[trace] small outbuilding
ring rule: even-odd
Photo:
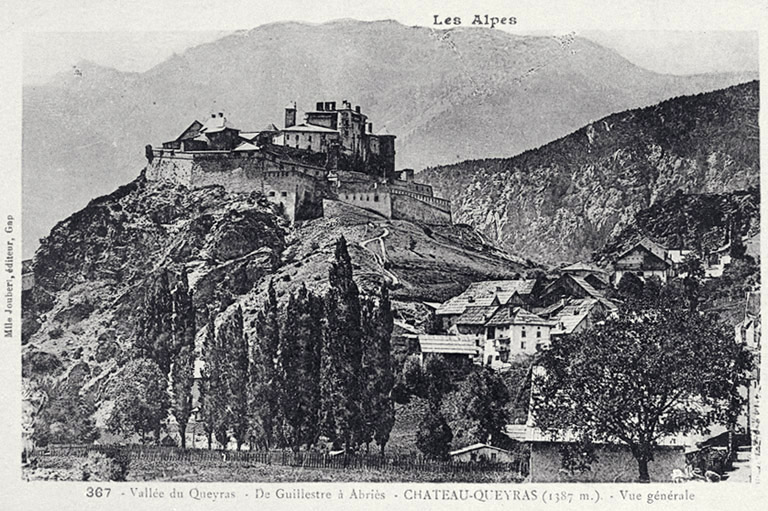
[[[509,451],[497,447],[482,443],[478,443],[450,452],[451,461],[464,462],[477,462],[500,463],[508,463],[518,461],[514,454]]]

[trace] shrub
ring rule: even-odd
[[[52,339],[56,339],[60,338],[63,334],[63,330],[60,326],[56,326],[58,327],[55,327],[49,331],[49,337]]]
[[[95,452],[90,452],[87,457],[80,462],[77,467],[83,481],[125,481],[128,471],[130,460],[127,455],[119,452],[111,453],[107,454]]]

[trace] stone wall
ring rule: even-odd
[[[450,203],[445,200],[397,190],[393,190],[392,197],[392,218],[413,221],[417,221],[429,224],[442,225],[447,225],[451,224],[451,220]]]
[[[391,200],[391,196],[387,186],[381,183],[345,182],[339,184],[334,190],[339,201],[369,210],[378,213],[387,218],[392,218]]]
[[[531,446],[530,471],[531,482],[564,482],[568,481],[589,482],[629,482],[636,481],[638,477],[638,467],[637,462],[626,445],[598,444],[596,454],[597,460],[592,464],[591,469],[580,474],[570,476],[560,472],[562,465],[562,458],[560,450],[561,443],[549,442],[533,442]],[[649,474],[652,481],[668,482],[673,468],[684,469],[686,465],[683,446],[676,447],[659,447],[654,453],[654,461],[649,463]]]
[[[169,180],[193,187],[219,185],[231,191],[240,192],[258,191],[262,193],[272,202],[283,206],[287,217],[291,220],[298,220],[322,216],[323,187],[321,183],[325,175],[324,169],[290,161],[282,161],[271,155],[256,152],[248,153],[220,152],[190,153],[180,153],[170,154],[166,151],[155,151],[155,157],[147,167],[147,178],[151,180]]]

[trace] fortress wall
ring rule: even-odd
[[[343,202],[376,212],[387,218],[392,218],[391,196],[389,188],[385,185],[377,183],[341,183],[338,187],[334,188],[339,201]]]
[[[429,224],[442,225],[451,224],[451,215],[449,203],[446,210],[446,200],[423,196],[419,197],[417,194],[405,193],[394,191],[391,196],[391,208],[392,214],[391,218],[395,219],[410,220],[417,221]]]
[[[155,156],[151,163],[146,166],[146,179],[156,181],[170,181],[179,183],[188,187],[192,187],[192,168],[194,163],[191,158],[183,158],[159,156]]]
[[[394,180],[392,183],[393,188],[400,189],[400,190],[409,191],[423,195],[426,195],[430,197],[434,196],[433,189],[431,185],[419,183],[411,181],[398,180]]]
[[[259,159],[255,157],[227,157],[223,155],[216,155],[225,157],[219,158],[195,158],[195,163],[192,168],[192,180],[193,186],[198,187],[214,185],[220,185],[231,191],[239,192],[262,191],[261,174],[261,164]]]

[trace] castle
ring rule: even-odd
[[[285,107],[284,127],[280,129],[271,124],[258,131],[239,130],[231,125],[222,113],[214,114],[204,123],[195,120],[176,139],[163,143],[161,148],[146,147],[147,166],[146,177],[150,180],[171,180],[191,188],[212,185],[221,185],[232,191],[260,191],[272,202],[281,205],[287,217],[292,221],[316,218],[324,215],[323,200],[335,200],[354,205],[379,214],[388,219],[414,220],[429,224],[451,224],[450,201],[434,196],[432,186],[415,182],[413,169],[395,170],[395,136],[387,133],[373,134],[373,125],[359,107],[344,100],[338,109],[335,102],[317,102],[314,110],[305,113],[304,122],[297,124],[297,107],[294,101]]]

